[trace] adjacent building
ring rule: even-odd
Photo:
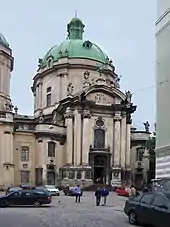
[[[158,9],[157,16],[158,18],[156,22],[156,31],[157,53],[157,80],[156,78],[157,86],[157,111],[156,134],[156,178],[170,177],[170,124],[169,120],[170,112],[170,95],[169,97],[170,89],[170,66],[169,62],[170,56],[170,46],[169,42],[170,38],[170,0],[158,0]]]
[[[10,78],[13,67],[13,62],[12,51],[3,35],[0,35],[0,170],[1,174],[0,179],[0,188],[4,188],[10,185],[29,184],[35,185],[50,184],[55,184],[60,181],[63,185],[78,183],[82,185],[87,186],[96,182],[109,184],[112,180],[127,181],[131,181],[131,173],[134,163],[138,159],[132,160],[131,151],[133,144],[130,140],[139,141],[134,143],[134,145],[143,149],[146,138],[142,139],[142,144],[139,138],[134,138],[138,132],[133,131],[131,136],[131,114],[136,110],[136,106],[132,102],[132,95],[129,90],[125,93],[121,91],[119,84],[119,77],[116,73],[112,60],[92,41],[83,39],[83,34],[85,26],[81,20],[77,18],[73,18],[67,26],[68,37],[58,45],[52,47],[43,58],[39,60],[37,73],[33,79],[32,91],[34,96],[34,116],[29,116],[19,115],[17,107],[13,108],[10,96]],[[141,172],[146,173],[147,169],[140,166]],[[144,134],[149,135],[148,132],[143,132]],[[141,161],[140,156],[138,161]]]

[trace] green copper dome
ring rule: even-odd
[[[5,37],[0,33],[0,44],[4,46],[4,47],[8,47],[9,49],[9,45]]]
[[[81,58],[95,60],[102,63],[108,63],[108,58],[106,54],[95,44],[90,41],[87,41],[83,40],[84,25],[80,19],[78,18],[73,18],[69,24],[67,26],[68,37],[65,41],[58,45],[53,46],[47,53],[43,59],[39,61],[40,65],[40,66],[44,67],[49,64],[48,62],[52,60],[53,60],[53,62],[57,61],[62,58],[66,57],[71,58]]]

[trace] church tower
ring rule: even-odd
[[[14,169],[13,148],[13,111],[12,113],[13,108],[10,97],[10,81],[11,73],[13,69],[13,62],[12,51],[9,46],[9,45],[4,36],[0,33],[0,171],[1,175],[0,180],[0,189],[2,189],[11,185],[14,184]]]

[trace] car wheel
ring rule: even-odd
[[[129,223],[133,225],[137,224],[137,216],[135,212],[134,211],[130,211],[128,217],[129,215]]]
[[[34,207],[40,207],[42,205],[39,201],[35,201],[37,202],[34,202],[33,206],[34,204]]]

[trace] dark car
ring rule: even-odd
[[[169,227],[170,225],[170,192],[148,192],[150,193],[145,193],[138,196],[130,199],[126,201],[124,209],[124,212],[128,215],[129,219],[129,223],[134,225],[137,224],[145,224],[150,226],[159,227]]]
[[[47,192],[49,191],[41,190],[24,190],[20,189],[22,190],[15,191],[8,194],[2,197],[0,197],[0,206],[2,207],[13,206],[20,205],[18,206],[27,205],[31,205],[37,207],[39,207],[44,204],[49,204],[53,201],[51,201],[51,195]]]
[[[6,195],[12,192],[22,190],[29,190],[36,189],[36,187],[28,185],[21,185],[19,186],[11,187],[7,188],[6,193]]]
[[[67,196],[75,196],[74,188],[72,187],[65,187],[63,190],[64,194]]]

